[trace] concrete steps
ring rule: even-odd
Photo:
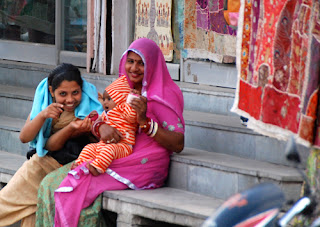
[[[159,189],[139,191],[128,190],[112,191],[105,191],[103,199],[103,208],[107,210],[118,214],[117,221],[117,226],[168,226],[165,224],[170,223],[181,226],[201,226],[205,219],[216,211],[216,210],[223,202],[223,200],[201,195],[183,190],[176,189],[168,187],[164,187]]]
[[[205,216],[221,203],[225,199],[236,193],[246,189],[258,183],[270,181],[279,185],[285,192],[288,199],[294,199],[299,197],[301,184],[301,179],[296,171],[289,166],[284,154],[286,142],[259,135],[241,124],[239,116],[234,114],[229,111],[233,103],[235,89],[229,88],[215,87],[211,86],[177,82],[183,93],[185,104],[184,116],[186,124],[185,141],[185,148],[183,152],[173,155],[166,189],[146,195],[145,202],[143,196],[144,191],[138,192],[105,192],[104,208],[119,214],[127,207],[131,208],[129,217],[119,215],[118,219],[123,221],[134,220],[136,216],[163,222],[162,214],[172,213],[171,223],[179,225],[185,225],[184,220],[188,219],[192,226],[200,226],[192,224],[203,222]],[[1,183],[6,183],[13,172],[9,167],[5,168],[11,162],[22,164],[29,146],[20,142],[19,133],[31,109],[34,92],[37,85],[48,73],[53,67],[21,63],[16,63],[0,61],[0,148],[9,158],[0,163],[0,173],[7,174],[0,177]],[[113,76],[103,76],[95,74],[88,74],[82,70],[83,77],[88,81],[94,84],[100,92],[117,77]],[[179,193],[183,195],[179,200],[172,203],[166,199]],[[298,146],[304,163],[308,153],[306,148]],[[192,201],[189,208],[177,205],[182,201],[188,202]],[[199,206],[207,207],[207,213],[200,211]],[[201,201],[208,201],[207,205],[201,205]],[[164,204],[159,200],[164,198]],[[198,196],[198,200],[191,200]]]
[[[196,193],[221,199],[226,199],[239,192],[243,191],[256,184],[264,182],[272,182],[278,184],[284,191],[288,199],[296,199],[300,192],[302,179],[297,170],[291,167],[237,157],[231,155],[190,148],[186,148],[179,154],[174,154],[171,159],[171,163],[168,181],[168,186]]]
[[[170,172],[169,184],[175,187],[205,195],[225,199],[235,193],[243,190],[257,183],[268,181],[274,181],[283,186],[284,191],[288,190],[291,198],[299,195],[300,189],[300,179],[298,173],[293,169],[289,167],[252,159],[238,157],[234,155],[220,152],[216,149],[212,143],[213,149],[209,151],[202,150],[199,148],[191,148],[188,144],[186,138],[186,146],[183,152],[173,156],[171,166],[175,170]],[[19,136],[19,131],[24,124],[24,120],[5,116],[0,116],[0,149],[14,154],[18,154],[24,156],[24,158],[29,145],[20,143]],[[216,181],[221,182],[220,188],[216,186]]]
[[[184,116],[186,124],[185,146],[198,149],[233,155],[235,156],[279,164],[288,165],[283,154],[286,143],[273,138],[266,137],[252,131],[241,124],[239,116],[230,114],[217,114],[209,109],[201,111],[193,111],[186,108],[184,112]],[[15,118],[26,119],[31,109],[33,97],[35,90],[34,88],[24,88],[16,86],[0,85],[0,104],[2,107],[0,111],[0,116],[7,116]],[[207,92],[202,89],[196,94],[197,86],[184,83],[182,86],[183,93],[188,93],[185,97],[186,106],[191,105],[190,102],[201,103],[200,100],[207,96],[207,101],[211,99],[219,99],[220,95],[223,100],[226,96],[231,99],[230,89],[215,88],[213,89],[209,86],[200,86],[209,88]],[[0,125],[0,130],[8,130],[4,133],[7,134],[11,131],[16,131],[16,129],[11,129]],[[306,149],[302,146],[299,147],[303,154],[307,154]],[[9,121],[5,124],[10,124],[11,119],[5,120],[0,117],[0,121]],[[2,144],[2,149],[9,151],[10,149],[5,148],[6,144]],[[106,84],[116,78],[109,78],[109,81],[105,80]],[[228,99],[225,104],[225,108],[228,109],[230,104],[226,104]],[[194,93],[195,97],[186,98],[186,96],[190,96]],[[204,97],[198,97],[199,95]],[[15,138],[18,138],[16,134]]]
[[[0,115],[0,150],[6,151],[11,153],[25,156],[26,152],[29,150],[29,146],[30,145],[21,143],[19,136],[20,131],[23,126],[25,122],[25,120],[20,118],[14,118],[6,116]]]
[[[23,162],[27,160],[26,157],[27,156],[24,156],[3,151],[0,150],[0,182],[1,184],[5,184],[8,183],[11,178],[18,169],[23,163]]]

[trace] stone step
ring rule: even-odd
[[[231,155],[239,157],[285,165],[289,165],[283,154],[285,150],[286,141],[282,141],[272,138],[264,136],[254,132],[241,124],[238,116],[228,116],[201,112],[184,110],[184,116],[186,124],[185,141],[185,146],[187,147]],[[0,139],[2,142],[0,148],[6,151],[13,152],[20,154],[24,154],[28,148],[25,144],[21,145],[19,138],[19,132],[25,121],[30,110],[28,109],[25,113],[18,116],[12,113],[11,116],[0,115]],[[301,155],[303,164],[305,163],[308,155],[308,150],[305,146],[298,145]],[[21,115],[25,115],[25,118],[16,118]],[[10,106],[6,106],[6,109],[10,109]]]
[[[41,64],[29,63],[12,61],[4,60],[0,60],[0,83],[5,85],[16,86],[24,87],[35,88],[40,81],[48,75],[50,71],[55,67],[53,66],[45,65]]]
[[[25,120],[18,118],[14,118],[6,116],[0,115],[0,150],[6,151],[11,153],[14,154],[22,155],[25,157],[26,154],[29,149],[29,145],[26,143],[24,144],[20,142],[19,135],[20,131],[23,126],[25,122]]]
[[[27,160],[26,157],[21,155],[15,154],[0,150],[0,183],[5,184],[9,182],[9,181],[17,170],[21,167],[23,163]]]
[[[184,118],[186,123],[185,140],[185,146],[188,147],[207,151],[220,153],[249,159],[262,161],[284,165],[290,165],[286,159],[284,154],[286,145],[287,142],[259,134],[241,124],[239,116],[230,116],[194,111],[184,111]],[[308,148],[301,145],[296,145],[301,155],[302,163],[305,164],[309,152]]]
[[[235,94],[235,89],[212,86],[206,85],[186,83],[184,82],[176,82],[180,88],[183,94],[184,98],[184,110],[194,110],[202,112],[213,113],[217,114],[226,115],[236,116],[237,115],[229,111],[233,105]]]
[[[0,115],[7,116],[24,119],[28,119],[27,118],[31,110],[35,89],[31,88],[21,87],[17,86],[1,85],[0,83],[0,104],[2,108],[0,108]]]
[[[237,116],[237,115],[229,111],[232,106],[234,97],[234,89],[213,87],[204,85],[195,85],[184,83],[178,82],[177,84],[179,85],[183,93],[185,104],[185,110],[196,110],[202,112],[212,113],[224,115]],[[0,104],[3,108],[0,109],[0,114],[19,117],[23,118],[28,115],[31,109],[35,88],[22,87],[18,86],[6,85],[0,84]],[[97,84],[102,82],[98,82],[99,77],[94,79],[88,77],[87,80],[91,82]],[[103,80],[104,84],[111,83],[114,78],[109,78],[109,80]],[[99,91],[103,91],[102,87]]]
[[[183,92],[185,105],[185,110],[195,110],[205,112],[228,115],[236,115],[230,112],[233,102],[235,89],[231,88],[227,88],[183,82],[176,82]],[[0,88],[3,99],[8,91],[3,85],[10,87],[8,98],[10,98],[23,88],[31,88],[35,89],[39,82],[48,75],[48,74],[53,67],[39,64],[22,63],[0,60],[0,84],[3,84]],[[99,74],[88,73],[83,69],[79,69],[86,80],[94,84],[99,92],[103,92],[106,86],[118,77],[114,75],[109,75],[107,76]],[[28,95],[24,92],[21,92],[20,96]],[[27,96],[27,100],[31,99]],[[20,88],[15,89],[15,86]],[[32,101],[33,96],[31,98]]]
[[[116,213],[117,213],[117,226],[167,226],[168,223],[183,226],[200,226],[208,216],[212,215],[223,202],[222,200],[185,191],[168,187],[149,190],[129,190],[107,191],[104,192],[103,203],[103,209]]]
[[[272,180],[282,185],[286,191],[293,191],[294,196],[300,191],[296,186],[296,182],[299,182],[299,175],[291,168],[285,166],[272,164],[271,163],[242,158],[237,157],[215,149],[204,151],[187,146],[188,142],[186,138],[186,145],[184,151],[180,154],[173,156],[172,168],[174,168],[173,174],[169,184],[175,187],[205,195],[214,196],[225,199],[239,190],[244,190],[247,185],[251,185],[268,180]],[[0,149],[12,153],[24,156],[28,150],[28,145],[21,143],[18,137],[20,130],[24,123],[24,120],[4,116],[0,116],[0,125],[1,145]],[[216,180],[211,181],[205,180],[218,178],[218,182],[223,182],[224,187],[219,187],[215,186]],[[278,158],[286,159],[282,150],[282,155],[278,154]],[[219,130],[225,130],[224,126],[228,129],[228,125],[220,126]],[[240,130],[247,130],[249,129],[239,127]],[[295,189],[289,189],[289,184]],[[225,143],[228,144],[226,140],[231,138],[225,138]],[[186,135],[190,134],[187,129]],[[212,119],[210,122],[216,123]],[[219,118],[217,121],[222,122]]]
[[[226,199],[235,194],[249,188],[254,185],[264,182],[272,182],[279,185],[286,194],[287,199],[298,199],[301,191],[302,178],[297,169],[291,167],[237,157],[231,155],[205,151],[186,147],[181,153],[172,155],[168,182],[168,186],[204,195],[222,199]]]

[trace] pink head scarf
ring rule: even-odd
[[[145,70],[144,71],[144,77],[142,83],[142,95],[148,98],[148,111],[149,109],[149,102],[154,101],[159,103],[171,109],[176,112],[176,113],[182,121],[184,126],[184,123],[182,115],[183,111],[183,96],[181,91],[179,87],[175,84],[170,75],[168,71],[164,57],[160,49],[155,42],[149,39],[145,38],[140,38],[132,43],[126,51],[122,56],[119,67],[119,76],[126,75],[125,65],[127,57],[129,51],[132,51],[137,54],[141,57],[144,63]],[[133,88],[133,84],[127,76],[127,79],[129,83],[131,88]],[[157,104],[157,109],[159,106]]]

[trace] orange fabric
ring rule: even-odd
[[[227,0],[227,10],[224,11],[223,14],[224,12],[224,17],[226,21],[229,24],[227,25],[231,25],[232,24],[230,20],[229,14],[232,13],[238,13],[240,9],[240,0]]]
[[[136,111],[135,111],[130,107],[128,103],[122,103],[111,110],[106,114],[104,111],[101,116],[103,121],[110,125],[111,126],[119,130],[122,133],[123,139],[120,141],[133,145],[135,144],[135,133],[137,129],[138,125],[136,122]]]
[[[100,143],[95,143],[86,145],[83,149],[77,161],[78,164],[80,164],[87,161],[94,160],[91,164],[93,166],[97,169],[102,173],[105,172],[108,167],[114,159],[117,159],[126,157],[132,153],[132,146],[129,145],[124,143],[111,144],[107,144],[102,141],[98,142]]]
[[[117,105],[123,102],[126,102],[127,97],[131,90],[128,82],[125,76],[121,76],[123,77],[120,77],[109,85],[110,86],[107,86],[105,90],[107,91],[110,96]]]

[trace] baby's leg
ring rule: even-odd
[[[97,148],[99,143],[95,143],[87,144],[82,150],[79,156],[75,161],[75,165],[74,168],[83,163],[89,161],[93,160],[96,157],[97,153]]]
[[[132,147],[126,144],[122,143],[119,143],[115,144],[105,144],[105,146],[98,146],[98,151],[99,151],[96,157],[93,162],[89,163],[99,172],[104,173],[114,159],[118,159],[121,158],[126,157],[132,153]]]

